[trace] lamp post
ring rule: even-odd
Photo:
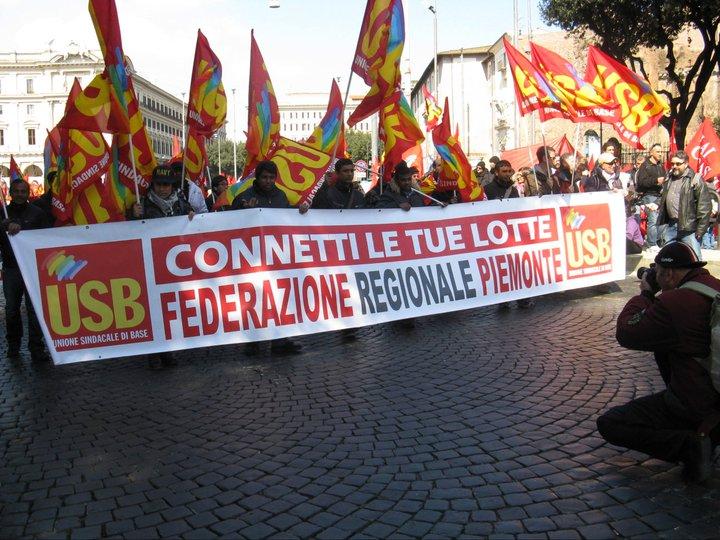
[[[233,166],[234,179],[237,180],[237,154],[236,131],[236,102],[235,95],[236,89],[232,87],[233,105]]]
[[[438,60],[437,37],[437,19],[436,0],[432,0],[429,2],[428,8],[433,14],[433,32],[434,54],[434,93],[439,101],[440,98],[439,96],[438,85]]]

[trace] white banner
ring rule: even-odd
[[[625,213],[621,194],[594,193],[529,198],[402,210],[310,211],[302,216],[295,210],[256,209],[195,215],[192,221],[184,217],[19,232],[11,241],[55,364],[60,364],[157,352],[262,340],[353,327],[470,308],[603,283],[625,278]]]

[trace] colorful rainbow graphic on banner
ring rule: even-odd
[[[73,255],[66,255],[64,249],[50,254],[43,263],[43,266],[47,271],[49,277],[55,275],[58,281],[73,279],[88,263],[84,260],[80,260],[76,261]]]
[[[575,230],[579,228],[584,221],[586,217],[578,212],[576,209],[571,209],[566,216],[565,221],[566,225],[570,227],[571,229]]]

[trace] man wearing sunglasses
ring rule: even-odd
[[[667,179],[663,184],[657,224],[665,226],[663,237],[665,243],[675,240],[683,242],[694,250],[699,260],[701,259],[700,242],[709,225],[712,208],[711,199],[706,184],[700,175],[695,173],[688,165],[688,154],[683,151],[677,151],[670,158],[671,169]]]

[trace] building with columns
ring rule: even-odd
[[[95,75],[105,69],[100,50],[84,50],[75,43],[69,43],[62,51],[52,50],[33,52],[0,52],[0,176],[7,177],[9,173],[8,166],[12,154],[25,176],[32,178],[43,178],[44,172],[43,151],[47,130],[51,130],[63,116],[67,97],[76,76],[82,86],[87,85]],[[128,68],[133,77],[135,89],[142,113],[157,157],[161,160],[171,157],[173,135],[182,140],[183,101],[152,83],[135,72],[130,59],[128,59]]]

